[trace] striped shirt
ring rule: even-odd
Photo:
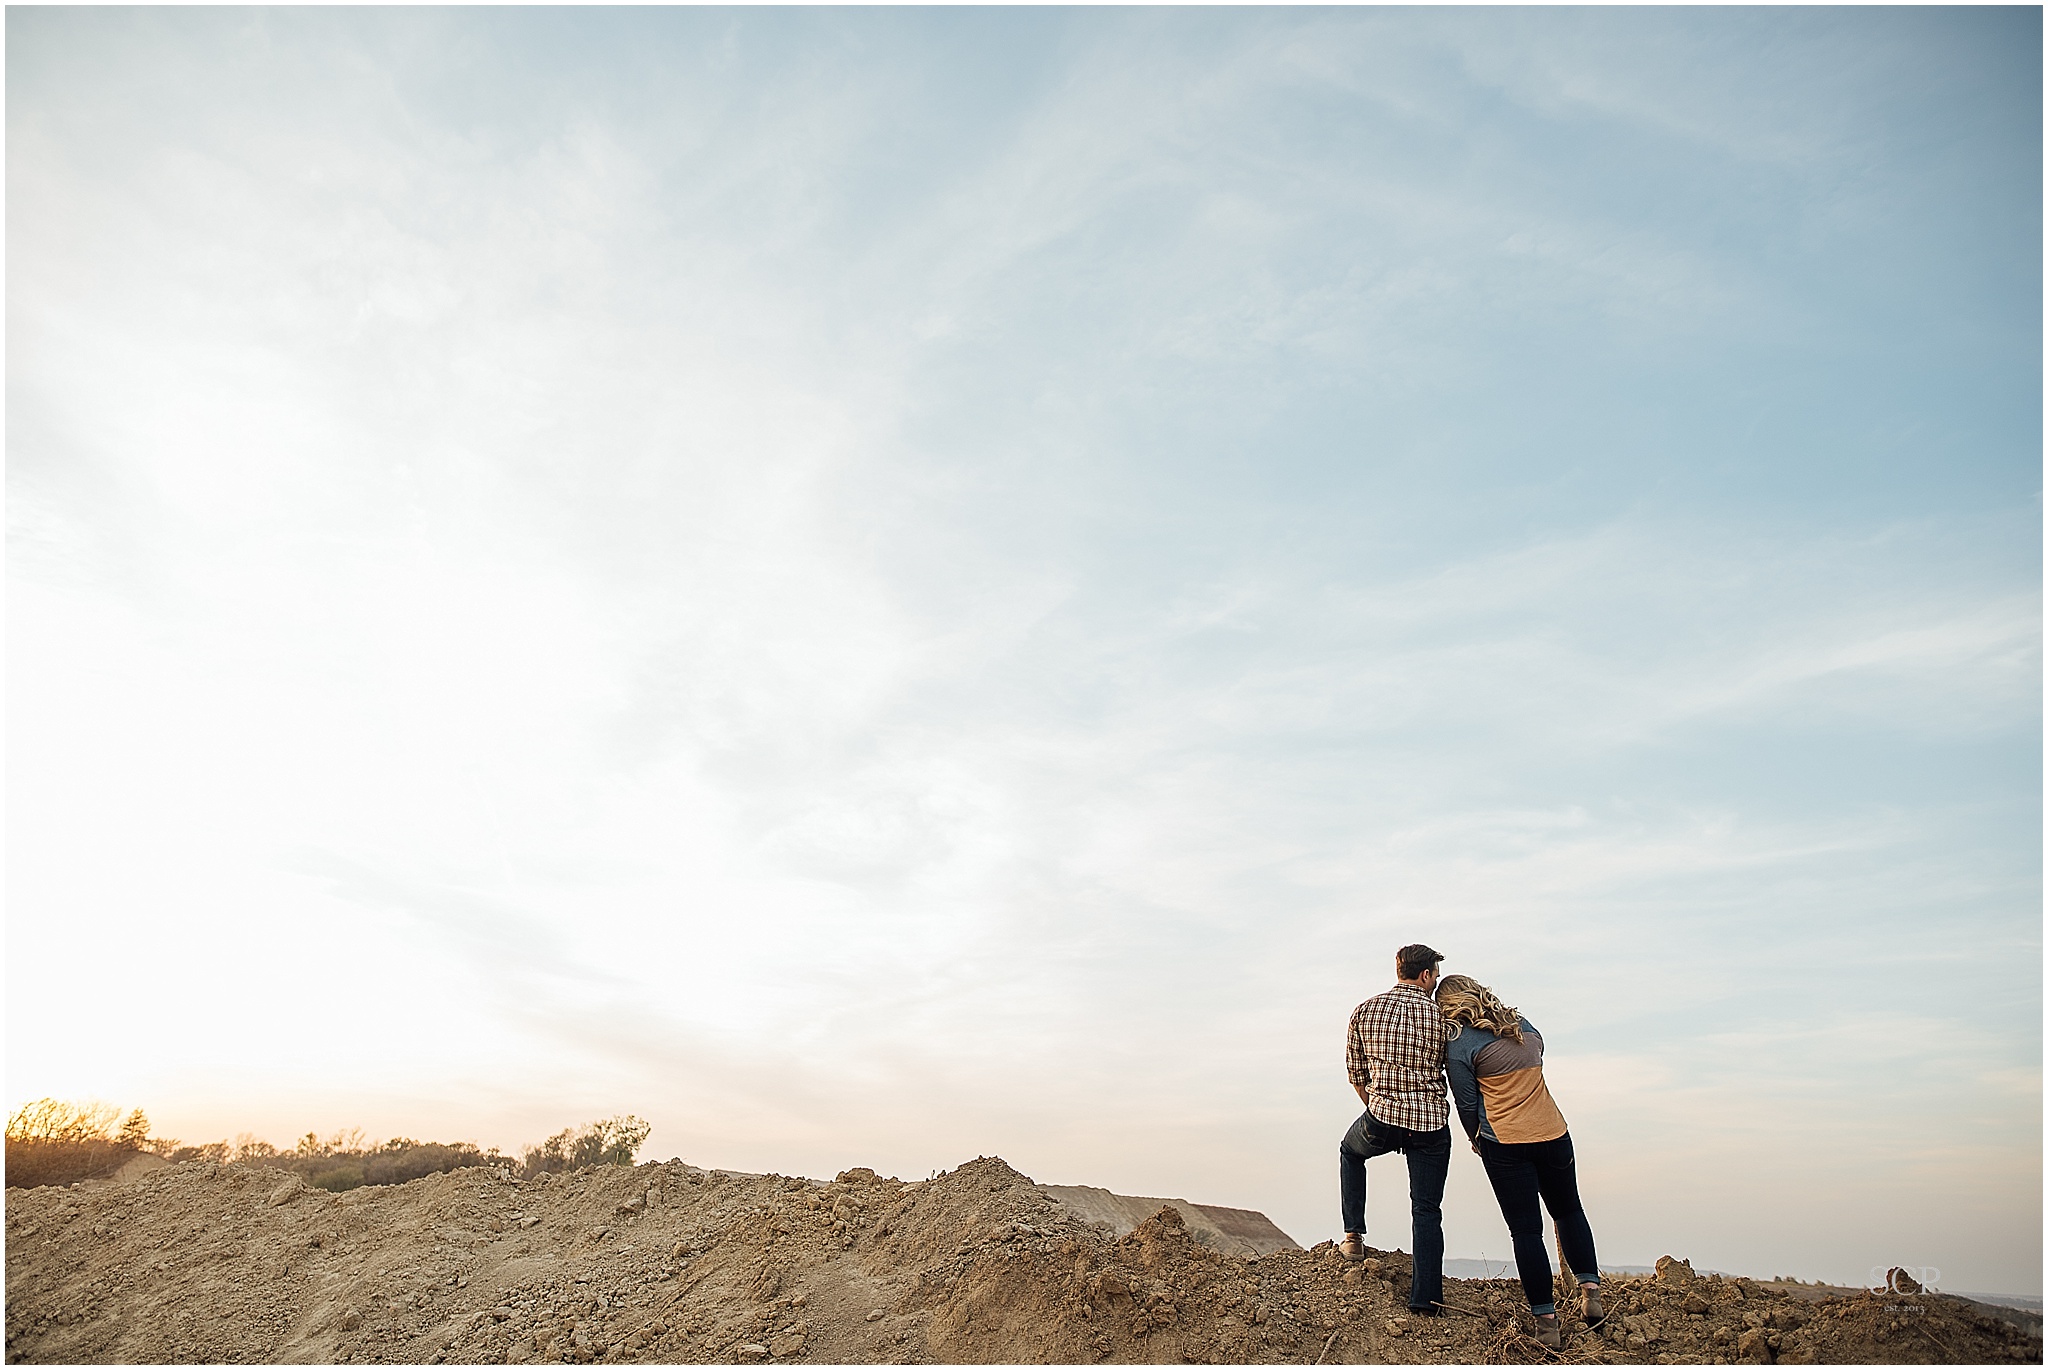
[[[1369,1112],[1382,1122],[1416,1131],[1433,1131],[1447,1126],[1449,1114],[1444,1074],[1446,1038],[1450,1029],[1430,995],[1417,987],[1400,984],[1358,1005],[1351,1018],[1347,1042],[1347,1068],[1351,1082],[1367,1090]]]

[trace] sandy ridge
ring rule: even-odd
[[[1464,1363],[1553,1359],[1528,1337],[1518,1284],[1506,1280],[1448,1281],[1449,1316],[1422,1320],[1406,1314],[1407,1258],[1394,1252],[1347,1264],[1328,1246],[1247,1256],[1186,1223],[1171,1205],[1120,1237],[995,1158],[979,1158],[932,1180],[906,1183],[854,1168],[829,1181],[709,1170],[681,1162],[597,1168],[527,1183],[483,1167],[332,1196],[271,1168],[187,1163],[100,1186],[7,1191],[7,1357],[10,1362],[842,1362]],[[2039,1322],[1941,1295],[1823,1297],[1713,1276],[1669,1260],[1657,1276],[1611,1282],[1609,1324],[1596,1331],[1570,1320],[1564,1359],[1574,1363],[2040,1362]]]

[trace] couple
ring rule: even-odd
[[[1441,1314],[1443,1243],[1441,1203],[1452,1150],[1444,1085],[1446,1072],[1469,1143],[1481,1158],[1512,1237],[1516,1263],[1542,1345],[1556,1349],[1562,1343],[1538,1198],[1557,1226],[1562,1251],[1582,1289],[1582,1315],[1590,1326],[1603,1318],[1592,1233],[1578,1194],[1572,1144],[1567,1125],[1542,1080],[1542,1038],[1519,1013],[1469,976],[1438,977],[1441,954],[1417,943],[1396,952],[1397,985],[1358,1006],[1351,1017],[1346,1056],[1351,1082],[1367,1108],[1340,1142],[1340,1187],[1345,1233],[1341,1254],[1354,1261],[1364,1256],[1366,1160],[1397,1150],[1407,1157],[1415,1254],[1408,1308],[1424,1317]]]

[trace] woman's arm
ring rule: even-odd
[[[1446,1070],[1452,1095],[1457,1107],[1461,1124],[1469,1139],[1475,1142],[1484,1119],[1483,1105],[1476,1081],[1472,1060],[1478,1046],[1478,1030],[1468,1027],[1448,1044],[1446,1052]]]

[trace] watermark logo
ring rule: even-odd
[[[1874,1293],[1912,1294],[1937,1293],[1942,1271],[1932,1266],[1911,1267],[1871,1267],[1867,1288]]]

